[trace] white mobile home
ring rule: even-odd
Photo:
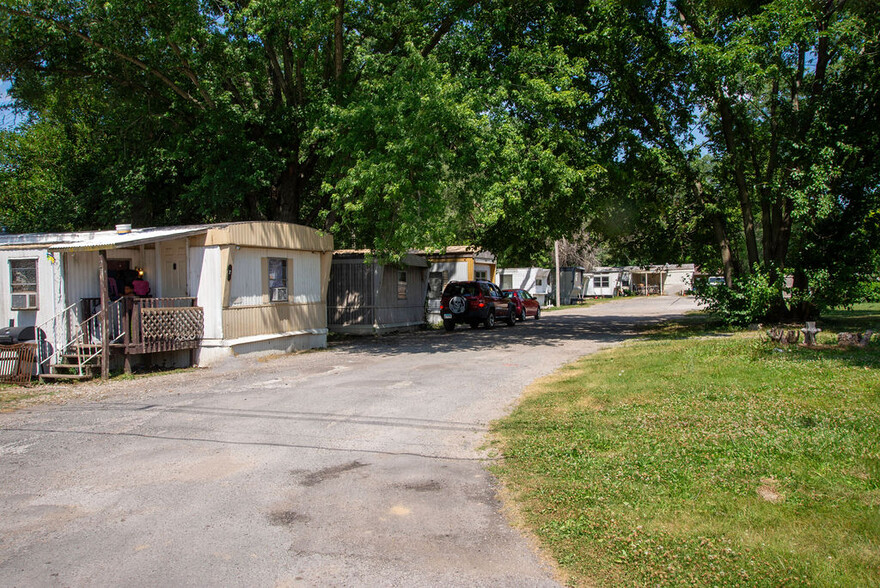
[[[631,289],[633,293],[641,295],[681,295],[691,289],[694,271],[694,264],[664,264],[660,265],[632,266],[626,268],[631,273]]]
[[[277,222],[247,222],[144,229],[54,234],[0,235],[0,263],[9,268],[0,284],[0,322],[22,326],[36,326],[46,335],[46,348],[41,350],[44,371],[50,371],[50,364],[62,365],[62,355],[74,348],[91,352],[98,346],[124,360],[125,367],[149,354],[152,362],[180,365],[193,360],[203,365],[225,355],[256,351],[283,350],[315,347],[326,345],[326,297],[332,252],[332,237],[307,227]],[[108,362],[103,362],[102,371],[109,369]]]
[[[626,268],[618,267],[597,267],[585,275],[584,292],[586,297],[609,297],[618,296],[622,294],[625,288],[629,289],[630,274]]]
[[[551,270],[543,268],[533,267],[527,267],[525,268],[497,268],[495,276],[495,283],[499,285],[503,290],[512,289],[519,289],[526,290],[536,298],[543,307],[546,301],[546,295],[549,290],[549,276]]]

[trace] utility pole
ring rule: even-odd
[[[555,253],[555,293],[556,305],[557,307],[561,306],[560,293],[560,277],[559,254],[559,242],[557,239],[554,243]]]

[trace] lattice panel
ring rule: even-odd
[[[185,307],[183,308],[143,308],[141,312],[142,319],[141,324],[143,341],[147,342],[160,341],[189,341],[201,339],[203,332],[203,309],[199,307]]]

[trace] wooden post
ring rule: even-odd
[[[554,244],[555,250],[555,279],[556,283],[555,292],[556,305],[558,308],[561,304],[560,299],[561,299],[560,294],[561,287],[560,280],[559,255],[559,242],[557,239]]]
[[[124,316],[123,324],[124,334],[123,342],[124,344],[123,352],[124,356],[124,373],[129,376],[132,373],[131,366],[131,359],[129,351],[129,347],[131,342],[132,318],[133,311],[131,298],[125,298]]]
[[[101,376],[102,380],[109,380],[109,329],[108,312],[109,306],[108,285],[108,265],[107,261],[106,250],[99,250],[99,279],[100,289],[102,346],[101,359]]]

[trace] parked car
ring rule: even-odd
[[[510,289],[503,291],[510,299],[514,301],[516,309],[516,315],[519,321],[523,321],[528,317],[533,317],[540,320],[541,309],[539,301],[531,295],[528,291],[520,289]]]
[[[726,284],[725,278],[720,276],[713,276],[708,278],[708,286],[725,286]]]
[[[505,296],[498,286],[491,282],[485,281],[453,281],[446,286],[441,297],[440,311],[444,326],[447,331],[452,331],[458,323],[467,323],[473,328],[477,328],[481,323],[487,328],[493,328],[496,319],[504,319],[509,326],[513,326],[516,321],[516,307],[513,300]]]

